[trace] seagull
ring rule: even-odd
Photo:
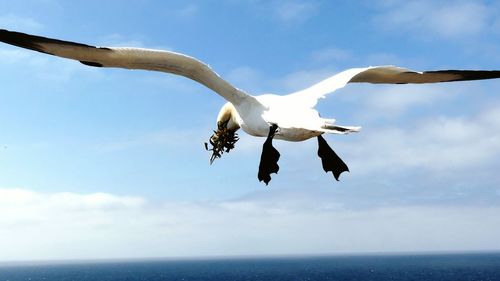
[[[258,180],[268,185],[271,180],[271,174],[278,172],[280,153],[272,146],[273,138],[294,142],[303,141],[315,137],[318,141],[318,154],[325,172],[331,172],[337,181],[342,172],[349,171],[348,167],[323,138],[322,134],[347,134],[359,132],[362,127],[337,125],[335,119],[321,117],[315,107],[320,99],[350,83],[369,83],[382,84],[433,83],[500,78],[500,70],[441,70],[420,72],[396,66],[374,66],[348,69],[330,77],[308,88],[286,95],[267,94],[263,95],[251,95],[224,80],[206,64],[195,58],[177,52],[141,48],[119,47],[99,47],[0,29],[0,41],[20,47],[59,57],[76,60],[85,65],[95,67],[108,67],[159,71],[184,76],[202,84],[221,96],[227,101],[219,111],[216,122],[216,129],[205,145],[206,149],[212,152],[210,163],[235,147],[238,137],[236,131],[240,129],[252,136],[267,138],[263,144],[258,172]]]

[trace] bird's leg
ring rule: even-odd
[[[259,181],[264,181],[267,186],[271,179],[271,173],[277,173],[279,169],[279,165],[277,163],[280,157],[280,153],[272,146],[272,141],[278,127],[275,123],[270,128],[268,136],[264,143],[259,166],[258,177]]]
[[[325,172],[331,171],[338,182],[339,177],[342,172],[349,171],[348,167],[327,143],[323,137],[320,135],[316,138],[318,138],[318,142],[319,146],[318,151],[318,155],[321,159],[323,168]]]

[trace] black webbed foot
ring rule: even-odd
[[[317,137],[319,146],[318,151],[318,155],[321,159],[323,168],[325,172],[331,171],[338,182],[339,177],[342,172],[349,171],[349,168],[327,143],[321,135]]]
[[[279,166],[277,163],[280,157],[280,153],[272,146],[272,141],[275,133],[278,126],[274,123],[270,128],[268,137],[264,143],[259,166],[258,177],[259,181],[264,181],[267,186],[271,179],[271,174],[279,172]]]

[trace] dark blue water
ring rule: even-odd
[[[448,255],[412,255],[390,256],[385,255],[369,256],[347,256],[325,257],[226,259],[208,260],[156,261],[105,262],[43,265],[0,265],[0,281],[37,280],[97,280],[101,281],[118,280],[122,281],[133,280],[202,280],[219,281],[260,280],[264,281],[271,280],[275,281],[284,280],[372,280],[376,281],[389,280],[431,280],[476,281],[483,280],[500,281],[500,254],[450,254]]]

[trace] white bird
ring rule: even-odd
[[[258,179],[268,184],[272,173],[277,173],[279,169],[277,162],[281,154],[272,146],[273,137],[288,141],[302,141],[317,136],[319,146],[318,155],[321,159],[325,172],[331,171],[337,180],[342,172],[348,171],[348,167],[328,145],[321,135],[325,133],[346,134],[360,131],[360,127],[336,125],[335,119],[322,119],[315,107],[319,99],[349,83],[358,82],[394,84],[419,83],[430,83],[500,78],[500,70],[485,71],[463,70],[444,70],[420,72],[393,66],[379,66],[347,69],[306,89],[284,96],[270,94],[257,96],[251,95],[235,87],[223,79],[206,64],[192,57],[183,54],[167,51],[138,48],[98,47],[4,30],[0,30],[0,41],[10,44],[48,54],[79,61],[84,64],[95,67],[110,67],[159,71],[185,76],[202,84],[211,89],[228,101],[221,109],[217,118],[217,129],[210,139],[212,155],[211,162],[233,148],[238,138],[235,132],[240,128],[252,136],[267,137],[263,147],[258,175]],[[208,144],[204,144],[208,150]]]

